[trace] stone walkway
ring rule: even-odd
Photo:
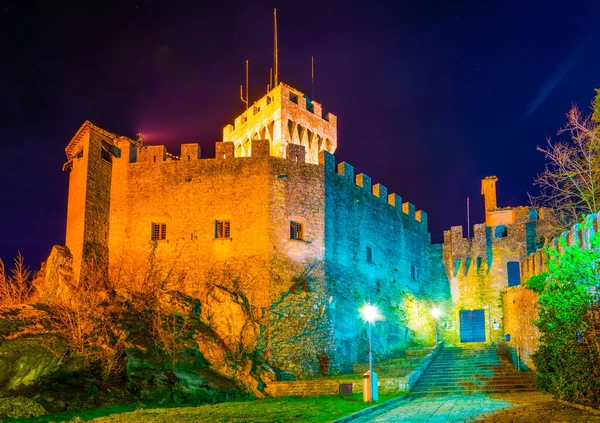
[[[371,422],[376,423],[409,422],[419,423],[466,422],[506,423],[511,422],[541,422],[545,423],[564,422],[600,422],[600,416],[565,405],[555,400],[550,396],[535,392],[517,394],[479,394],[468,396],[462,395],[430,397],[410,397],[396,404],[352,421],[352,423],[364,423]]]

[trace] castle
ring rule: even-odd
[[[408,332],[403,300],[405,293],[417,293],[443,306],[441,338],[449,343],[494,342],[504,335],[501,293],[505,288],[521,284],[521,276],[532,273],[519,263],[528,263],[527,256],[546,243],[553,232],[554,216],[550,210],[525,207],[497,207],[495,176],[482,180],[486,222],[474,225],[472,238],[464,238],[461,225],[444,232],[444,245],[431,245],[426,214],[377,183],[345,162],[336,164],[334,153],[337,147],[337,117],[330,113],[323,115],[322,105],[295,89],[281,82],[223,129],[223,141],[217,142],[215,158],[201,158],[199,144],[183,144],[178,156],[168,152],[164,145],[145,145],[142,140],[115,135],[86,121],[66,147],[68,161],[63,168],[70,171],[66,239],[75,280],[85,273],[89,262],[106,270],[113,280],[129,284],[141,275],[150,258],[169,265],[169,271],[184,275],[185,291],[207,305],[216,285],[263,323],[262,344],[265,359],[274,367],[297,378],[335,370],[345,371],[364,358],[367,350],[366,327],[357,310],[366,302],[376,303],[387,320],[376,325],[376,348],[381,354],[406,346]],[[225,324],[233,338],[246,338],[245,324],[219,311],[211,315]]]
[[[105,268],[114,280],[130,280],[151,255],[185,274],[186,291],[202,299],[211,286],[226,277],[256,315],[265,320],[265,358],[275,367],[296,376],[322,372],[323,362],[344,372],[366,354],[366,325],[359,319],[358,308],[368,301],[376,302],[388,320],[376,325],[378,348],[387,352],[405,345],[401,319],[397,318],[402,291],[427,292],[430,279],[430,237],[427,227],[427,215],[379,183],[373,184],[369,176],[359,173],[348,163],[336,163],[334,155],[337,145],[337,118],[331,113],[324,115],[320,104],[282,82],[223,129],[223,141],[217,142],[215,158],[202,158],[198,144],[183,144],[178,155],[170,154],[163,145],[145,145],[142,140],[115,135],[86,121],[66,147],[69,181],[66,244],[71,254],[75,279],[81,276],[90,261]]]
[[[481,193],[484,197],[486,222],[474,225],[472,238],[463,238],[463,226],[456,226],[444,232],[443,260],[451,291],[453,310],[446,318],[445,339],[451,343],[478,342],[493,342],[505,335],[503,323],[504,317],[501,294],[508,287],[519,285],[527,279],[528,273],[521,267],[521,262],[526,262],[529,255],[548,242],[555,233],[557,225],[552,210],[543,208],[539,209],[524,206],[518,207],[497,207],[496,188],[497,177],[489,176],[482,180]]]

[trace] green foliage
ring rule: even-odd
[[[593,103],[593,113],[591,119],[595,122],[600,124],[600,88],[596,88],[595,90],[596,94],[595,99]]]
[[[539,350],[532,356],[538,371],[538,382],[540,386],[558,396],[574,401],[594,406],[600,405],[600,299],[598,293],[600,289],[600,279],[597,265],[600,259],[600,238],[597,233],[591,240],[591,249],[582,249],[577,246],[565,246],[562,255],[552,250],[546,285],[539,298],[539,320],[535,322],[541,333]],[[539,281],[534,281],[533,286],[540,287]]]
[[[525,287],[539,294],[543,293],[545,289],[547,280],[549,276],[547,272],[540,273],[542,274],[532,276],[530,279],[525,282]]]

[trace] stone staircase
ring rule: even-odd
[[[513,392],[527,392],[536,391],[534,380],[535,372],[518,372],[511,363],[499,357],[495,347],[484,344],[467,344],[460,347],[447,347],[442,350],[415,386],[411,393],[417,395],[438,395]]]

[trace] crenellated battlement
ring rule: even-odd
[[[137,153],[137,159],[135,163],[156,164],[175,161],[182,163],[189,162],[240,159],[274,157],[270,148],[270,140],[252,140],[249,150],[250,154],[246,156],[238,156],[233,142],[216,142],[215,158],[201,158],[199,145],[195,143],[181,144],[179,156],[169,153],[164,145],[148,145],[141,148]],[[335,163],[335,155],[322,151],[319,156],[318,165],[330,167],[338,176],[343,178],[353,185],[361,188],[388,205],[396,208],[409,218],[414,220],[427,228],[428,221],[426,212],[419,210],[410,202],[402,202],[402,197],[394,193],[388,193],[387,187],[380,183],[374,184],[369,176],[363,173],[355,174],[353,166],[345,162]],[[286,147],[286,157],[281,159],[295,163],[310,164],[306,159],[306,146],[289,143]]]
[[[270,142],[271,155],[278,157],[287,157],[287,145],[293,144],[305,146],[306,162],[317,164],[319,151],[334,153],[337,147],[337,117],[329,112],[323,116],[322,105],[289,85],[281,83],[256,102],[244,112],[235,118],[233,125],[229,124],[223,128],[223,142],[233,142],[237,157],[250,156],[251,140],[266,139]]]
[[[421,224],[426,230],[428,224],[427,213],[422,210],[416,210],[415,206],[409,202],[402,202],[402,197],[394,193],[388,193],[387,187],[379,183],[373,185],[371,177],[363,173],[355,174],[355,170],[353,166],[346,162],[341,162],[335,165],[335,156],[326,152],[321,152],[319,159],[319,163],[325,166],[331,171],[336,173],[336,175],[354,186],[361,188],[388,205],[395,208],[411,219]]]
[[[599,231],[600,225],[600,213],[598,214],[588,215],[584,224],[579,223],[572,226],[569,231],[565,231],[559,236],[549,241],[545,242],[543,246],[527,256],[521,262],[521,280],[525,281],[535,275],[539,274],[548,270],[548,261],[549,255],[548,250],[552,249],[557,251],[562,254],[566,246],[578,246],[583,249],[590,249],[590,239]]]

